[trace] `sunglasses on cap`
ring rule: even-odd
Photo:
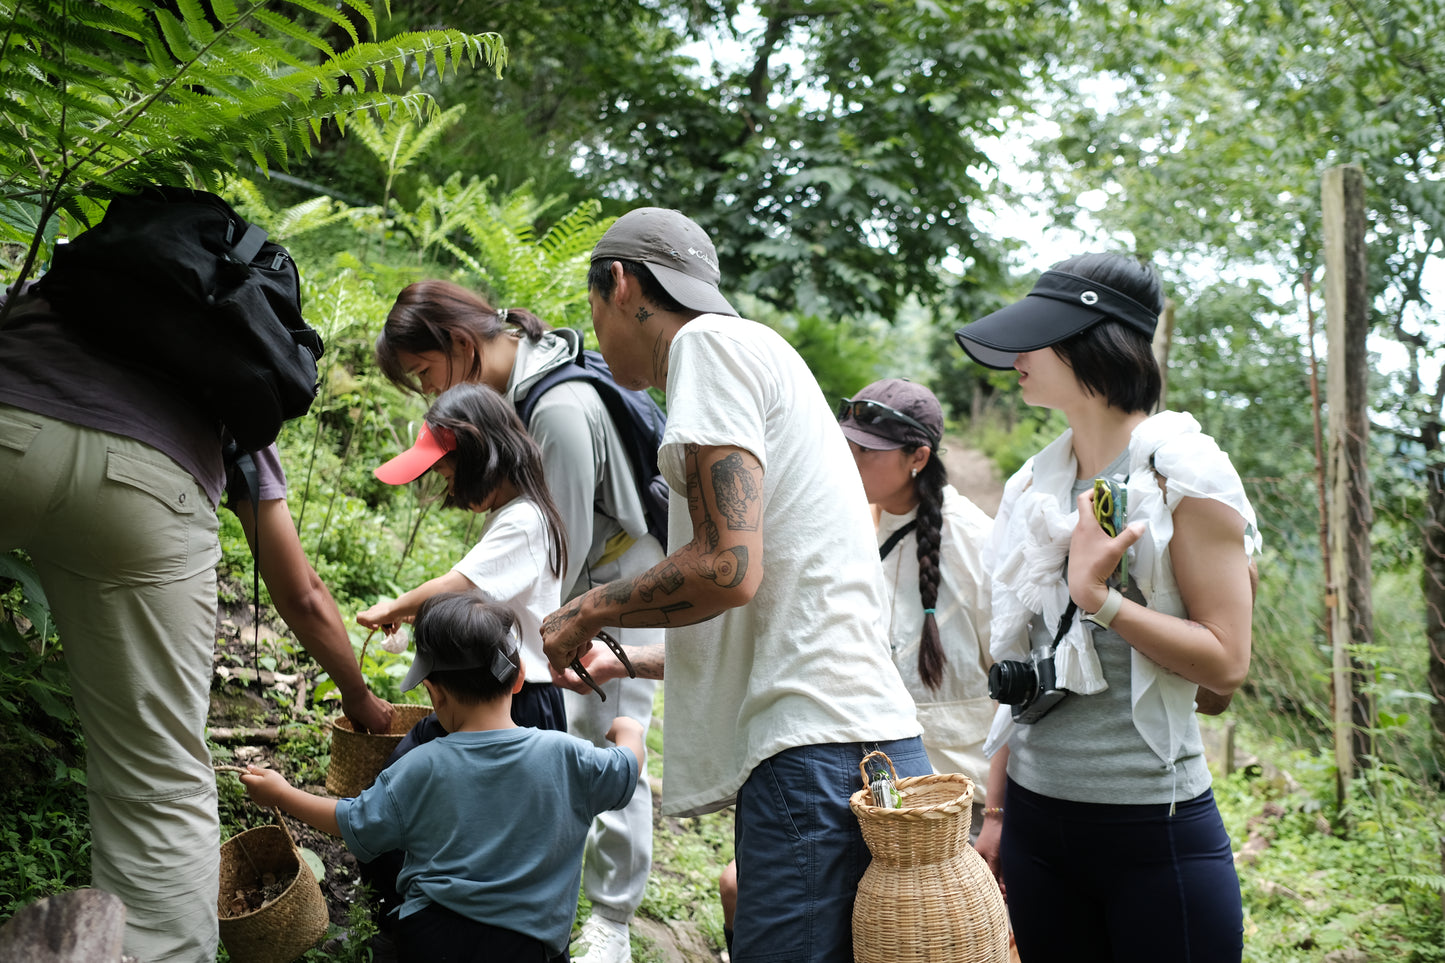
[[[845,399],[841,401],[837,411],[837,417],[840,422],[850,418],[856,423],[863,426],[890,421],[900,423],[916,429],[927,439],[930,447],[937,448],[938,440],[932,431],[917,420],[906,414],[879,402],[867,399]]]

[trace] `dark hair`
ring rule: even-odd
[[[521,495],[533,501],[545,517],[550,543],[550,566],[559,577],[566,569],[567,553],[561,518],[545,482],[540,449],[526,431],[514,409],[496,391],[486,385],[462,383],[446,390],[432,404],[424,418],[435,434],[441,428],[453,433],[457,448],[446,456],[454,461],[453,491],[446,502],[450,505],[469,508],[481,502],[504,481],[511,482]]]
[[[400,292],[376,341],[375,357],[385,376],[394,384],[420,394],[420,382],[405,370],[398,356],[401,351],[416,354],[431,351],[450,353],[458,334],[464,334],[477,344],[486,343],[505,333],[509,327],[520,332],[534,343],[551,328],[530,311],[520,308],[498,309],[470,290],[447,280],[428,280],[410,284]],[[462,376],[464,381],[474,381],[480,374],[476,365]]]
[[[931,449],[928,461],[913,480],[916,494],[919,500],[916,514],[917,526],[915,532],[919,573],[919,588],[922,605],[925,611],[919,649],[918,668],[921,680],[932,691],[941,685],[946,657],[942,647],[936,616],[931,611],[936,605],[941,575],[939,565],[941,537],[943,491],[948,482],[946,468],[935,449]],[[912,454],[919,446],[904,447],[905,453]]]
[[[496,699],[511,691],[520,668],[520,647],[513,655],[518,667],[498,678],[492,670],[494,650],[509,651],[514,647],[510,635],[515,615],[506,607],[490,602],[478,592],[439,593],[427,599],[420,606],[415,620],[414,637],[418,653],[427,652],[440,663],[467,661],[467,653],[481,650],[478,667],[460,669],[434,669],[425,677],[434,684],[442,686],[462,704],[473,704]]]
[[[1081,332],[1054,345],[1053,350],[1070,366],[1078,383],[1091,393],[1103,397],[1110,406],[1126,412],[1151,412],[1158,403],[1162,385],[1162,379],[1151,341],[1143,332],[1112,318],[1106,318]],[[1066,272],[1096,281],[1126,295],[1158,313],[1163,311],[1164,300],[1160,278],[1151,265],[1131,257],[1112,254],[1088,254],[1073,257],[1053,265],[1050,269]]]
[[[587,279],[588,288],[595,291],[605,301],[610,301],[616,286],[611,273],[611,264],[616,263],[622,266],[624,273],[637,279],[644,298],[664,311],[681,314],[697,314],[697,312],[684,306],[665,290],[647,266],[639,262],[615,258],[599,258],[591,262]]]

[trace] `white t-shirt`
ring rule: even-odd
[[[519,496],[489,513],[477,543],[453,569],[471,581],[489,601],[508,606],[514,613],[524,655],[527,682],[552,682],[547,660],[543,653],[540,629],[542,619],[560,606],[561,580],[550,567],[550,545],[544,516],[536,504],[529,499]]]
[[[988,545],[993,519],[949,484],[943,490],[939,563],[940,576],[935,615],[945,659],[942,679],[936,691],[925,686],[917,669],[924,614],[920,593],[916,529],[898,541],[882,563],[888,604],[888,631],[893,659],[916,704],[925,748],[937,773],[963,773],[973,779],[975,804],[985,802],[989,764],[981,749],[993,719],[995,704],[988,696],[987,675],[989,665],[990,583],[983,555]],[[882,511],[877,534],[878,545],[917,516],[916,509],[901,516]]]
[[[664,685],[668,708],[668,761],[664,778],[664,811],[673,814],[696,814],[726,807],[757,764],[785,749],[808,745],[895,740],[920,734],[912,702],[889,655],[883,622],[882,574],[866,496],[845,439],[812,374],[797,353],[779,335],[757,322],[704,314],[684,325],[671,345],[667,388],[668,420],[658,464],[671,489],[669,544],[681,547],[693,538],[686,492],[683,446],[737,447],[751,452],[763,464],[763,580],[752,601],[705,622],[668,630]]]

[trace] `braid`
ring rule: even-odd
[[[923,683],[930,689],[937,689],[942,682],[945,657],[941,644],[936,616],[931,611],[936,605],[940,580],[939,562],[941,537],[943,489],[947,482],[946,468],[934,452],[915,480],[915,487],[918,497],[916,539],[919,568],[919,586],[922,605],[925,610],[920,644],[918,668]]]

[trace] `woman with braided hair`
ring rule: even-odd
[[[901,378],[872,383],[841,404],[838,415],[878,522],[878,538],[889,604],[885,613],[893,658],[916,704],[926,750],[936,771],[963,773],[975,782],[973,834],[980,829],[986,804],[988,764],[981,751],[996,705],[988,696],[990,593],[982,556],[991,534],[992,519],[950,485],[939,452],[943,423],[941,404],[927,387]]]

